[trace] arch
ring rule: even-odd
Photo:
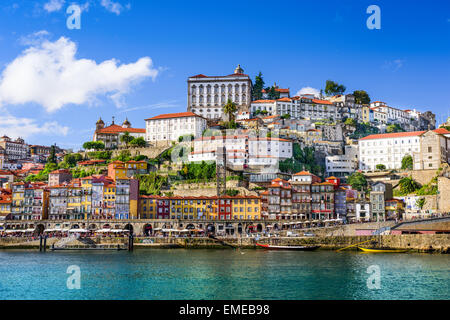
[[[233,235],[235,233],[235,229],[233,225],[234,224],[228,223],[226,223],[225,228],[225,233],[228,235]]]
[[[275,230],[279,230],[279,227],[277,223],[276,222],[273,226],[274,231]]]
[[[110,224],[105,224],[104,226],[103,224],[103,229],[110,229],[111,228]]]
[[[193,224],[188,224],[186,227],[186,229],[190,230],[195,229],[195,225]]]
[[[214,224],[208,224],[206,228],[206,230],[209,234],[210,233],[214,234],[215,232],[215,228]]]
[[[242,223],[239,223],[238,225],[237,232],[240,234],[242,234],[243,230],[242,227]]]
[[[153,226],[150,224],[145,224],[143,228],[143,232],[144,236],[150,236],[152,234],[153,230]]]
[[[36,235],[40,235],[44,233],[45,228],[43,224],[38,224],[35,229],[34,234]]]
[[[80,226],[77,224],[73,224],[70,229],[80,229]]]
[[[257,232],[262,232],[262,228],[263,229],[261,224],[257,224]]]
[[[126,224],[124,228],[125,230],[129,230],[131,235],[134,233],[133,230],[133,226],[130,224]]]
[[[95,224],[90,224],[88,228],[88,230],[96,230],[97,229],[97,225]]]

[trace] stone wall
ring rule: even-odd
[[[450,179],[445,177],[439,177],[438,180],[438,187],[439,193],[438,197],[439,209],[440,212],[450,212]]]

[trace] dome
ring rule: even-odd
[[[129,122],[127,118],[125,118],[127,119],[123,122],[122,127],[126,128],[130,128],[131,127],[131,123]]]
[[[244,71],[241,67],[239,63],[237,67],[234,71],[235,74],[240,74],[244,73]]]
[[[101,116],[98,121],[97,120],[96,124],[104,124],[103,119],[102,121]]]

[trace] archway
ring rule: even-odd
[[[262,226],[263,225],[259,224],[257,226],[257,232],[262,232]]]
[[[78,224],[75,224],[71,226],[71,229],[80,229],[80,228]]]
[[[235,230],[233,225],[231,223],[227,223],[225,226],[225,233],[228,235],[234,235]]]
[[[91,224],[90,226],[89,224],[88,230],[96,230],[97,229],[97,225],[95,224]]]
[[[188,224],[186,227],[186,229],[191,230],[195,229],[195,225],[193,224]]]
[[[279,227],[277,223],[275,223],[273,227],[274,230],[279,230]]]
[[[206,229],[208,233],[214,234],[215,232],[215,226],[212,224],[208,224]]]
[[[242,234],[243,230],[242,229],[242,224],[240,223],[239,222],[237,230],[239,234]]]
[[[153,228],[151,224],[145,224],[143,228],[143,232],[144,236],[150,236],[152,234]]]
[[[34,233],[36,235],[40,235],[44,233],[44,230],[45,228],[43,224],[40,224],[36,226]]]
[[[103,229],[111,229],[111,228],[110,224],[105,224],[104,226],[103,224]]]
[[[131,235],[133,234],[133,226],[131,224],[127,224],[124,228],[125,230],[129,230]]]

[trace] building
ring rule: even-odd
[[[370,195],[369,195],[371,207],[371,215],[372,213],[371,220],[374,221],[386,221],[386,200],[392,199],[393,194],[392,185],[380,182],[375,182],[371,187]]]
[[[273,180],[268,188],[268,215],[269,219],[289,219],[293,216],[292,207],[292,188],[289,182],[278,178]]]
[[[448,162],[448,152],[449,148],[448,139],[450,132],[442,128],[430,132],[424,131],[404,132],[381,134],[370,135],[358,141],[359,151],[359,170],[375,171],[377,164],[384,164],[387,169],[400,169],[402,160],[404,156],[409,155],[413,156],[414,162],[414,170],[438,168],[438,162]]]
[[[6,195],[2,194],[1,196],[0,194],[0,221],[3,220],[10,220],[11,218],[11,209],[12,201],[11,194]]]
[[[246,134],[231,136],[216,136],[196,138],[193,142],[194,149],[187,158],[191,162],[216,161],[218,149],[226,148],[227,160],[227,165],[231,167],[235,170],[253,169],[258,170],[264,170],[271,172],[278,169],[278,164],[280,160],[284,160],[292,157],[293,153],[292,141],[287,139],[259,137]]]
[[[225,76],[207,76],[200,74],[195,76],[189,77],[187,82],[188,88],[188,108],[187,110],[207,119],[218,119],[222,117],[223,111],[223,107],[229,99],[236,104],[238,110],[243,111],[248,111],[251,102],[252,82],[249,76],[245,74],[243,69],[238,65],[233,74]]]
[[[317,176],[307,171],[301,171],[293,175],[290,182],[292,186],[292,211],[295,218],[305,220],[311,220],[311,185],[314,183],[320,183],[321,179]]]
[[[163,141],[170,143],[170,141],[178,141],[179,137],[186,136],[192,136],[196,138],[201,136],[203,132],[207,127],[207,119],[192,112],[184,112],[180,113],[163,114],[145,120],[146,122],[146,134],[145,138],[148,143],[155,143]]]
[[[432,131],[428,131],[424,133],[420,136],[420,145],[419,152],[413,152],[413,159],[414,163],[413,168],[416,170],[436,170],[444,163],[450,163],[450,132],[443,128],[439,128]]]
[[[66,169],[59,169],[49,173],[48,178],[48,183],[49,187],[51,187],[63,184],[64,182],[68,182],[72,179],[72,175],[70,171]]]
[[[370,202],[363,200],[362,201],[358,201],[355,205],[355,209],[356,221],[361,222],[369,222],[371,219],[371,207]]]
[[[23,139],[19,138],[13,140],[7,136],[0,137],[0,146],[4,151],[5,161],[21,160],[29,158],[29,146],[25,143]]]
[[[288,87],[287,89],[279,88],[276,83],[274,83],[273,87],[275,91],[275,92],[279,93],[279,98],[289,98],[290,96],[290,90]],[[267,99],[268,97],[268,93],[264,88],[262,91],[262,97],[263,99]]]
[[[138,128],[132,128],[130,123],[127,118],[123,123],[122,126],[115,124],[113,116],[113,120],[111,125],[105,127],[105,123],[101,118],[97,121],[96,126],[96,132],[95,130],[93,141],[102,141],[105,145],[105,149],[109,150],[118,148],[122,143],[120,138],[127,132],[134,138],[138,138],[140,137],[145,138],[146,134],[146,130]]]
[[[12,218],[15,220],[42,220],[48,218],[48,206],[49,192],[46,184],[38,182],[34,183],[27,183],[21,182],[19,183],[14,183],[12,190],[12,204],[11,208]]]
[[[112,161],[108,166],[108,176],[112,178],[113,180],[126,178],[130,178],[137,175],[142,174],[146,174],[148,165],[146,161],[130,161],[126,162],[118,161]]]
[[[385,204],[386,216],[387,220],[393,220],[402,219],[404,211],[404,203],[402,200],[393,198],[395,199],[390,199],[386,200]]]
[[[344,177],[349,175],[353,173],[358,167],[358,145],[345,145],[344,150],[345,148],[345,152],[343,155],[339,155],[327,156],[325,159],[325,168],[327,175],[331,175],[339,177]]]

